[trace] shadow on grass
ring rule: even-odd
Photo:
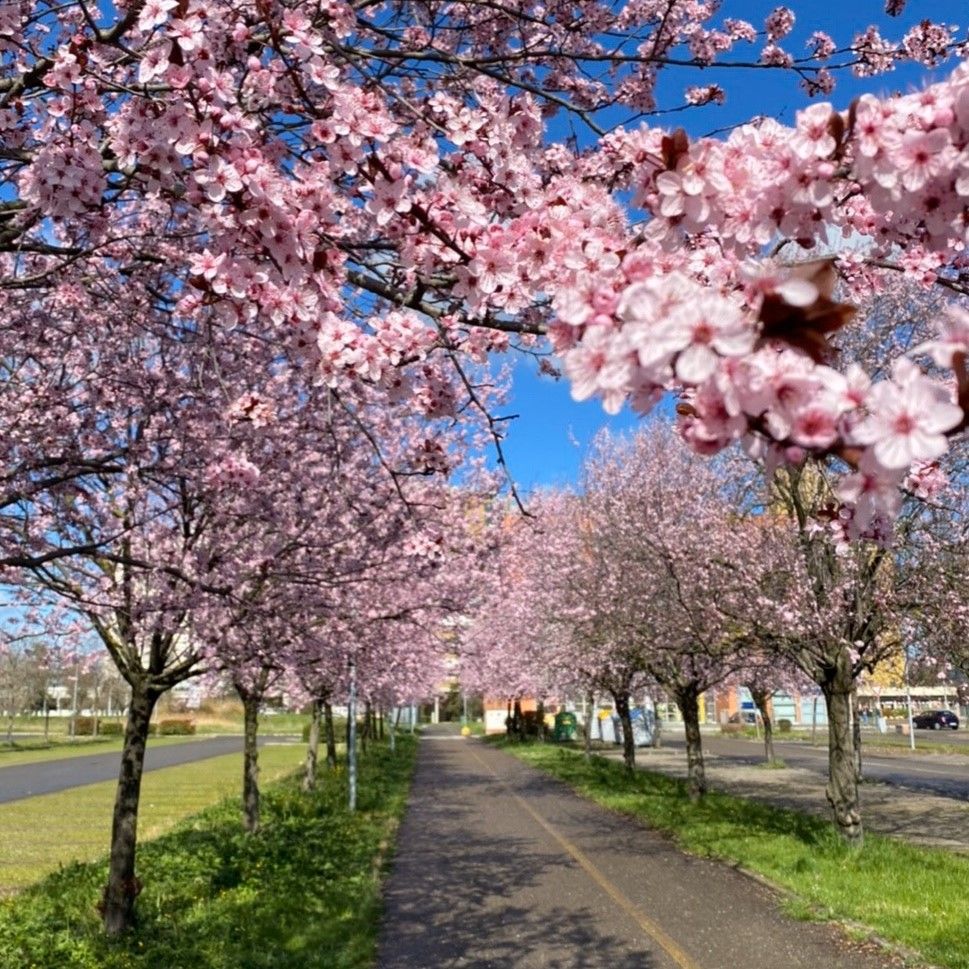
[[[594,756],[589,762],[572,752],[538,744],[525,744],[511,748],[528,762],[549,772],[572,787],[600,802],[688,842],[691,850],[702,852],[706,842],[711,847],[733,829],[746,837],[777,834],[796,839],[806,848],[833,850],[840,853],[846,850],[830,822],[811,816],[711,791],[698,802],[689,801],[685,781],[642,769],[630,774],[618,763]]]
[[[403,737],[396,756],[378,747],[362,760],[358,813],[348,815],[344,773],[324,775],[321,791],[305,796],[293,778],[268,790],[263,801],[263,831],[252,837],[242,833],[238,801],[229,801],[204,812],[139,850],[138,872],[146,885],[138,901],[139,926],[118,941],[102,935],[96,904],[106,877],[106,864],[72,865],[0,905],[0,968],[55,967],[59,969],[231,969],[298,969],[323,966],[341,969],[369,966],[373,956],[379,909],[378,867],[384,846],[404,805],[414,757],[415,743]]]

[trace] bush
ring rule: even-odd
[[[122,736],[124,733],[124,723],[120,721],[102,721],[99,726],[99,733],[103,736]]]
[[[189,718],[172,718],[161,720],[158,726],[158,733],[163,736],[184,735],[194,735],[196,732],[196,725],[195,721]]]
[[[791,733],[793,725],[792,721],[786,718],[782,718],[777,723],[779,733]]]
[[[85,716],[78,716],[75,721],[74,732],[74,736],[93,736],[95,732],[95,728],[96,718]]]

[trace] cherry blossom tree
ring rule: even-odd
[[[741,532],[731,526],[736,514],[729,501],[730,477],[693,457],[668,429],[656,425],[627,440],[603,434],[586,464],[585,509],[598,558],[609,563],[616,577],[611,610],[616,636],[638,649],[640,670],[673,697],[683,716],[687,743],[688,787],[691,797],[700,797],[706,789],[699,720],[699,696],[739,668],[737,637],[750,564]]]
[[[777,472],[773,478],[774,502],[756,533],[764,575],[750,589],[748,620],[758,642],[774,649],[795,665],[821,689],[828,707],[829,779],[827,794],[838,828],[847,840],[860,845],[863,833],[858,787],[860,757],[858,749],[854,695],[859,677],[898,652],[905,626],[933,600],[923,577],[931,572],[938,551],[924,499],[910,498],[902,511],[896,543],[892,546],[871,541],[848,542],[849,519],[839,508],[833,487],[822,466],[810,463]],[[937,494],[926,473],[922,478],[924,486]],[[951,524],[949,513],[942,514],[946,528]]]
[[[742,643],[743,666],[732,678],[736,685],[746,687],[760,716],[764,732],[765,759],[768,765],[777,765],[773,741],[774,721],[770,702],[776,693],[784,693],[790,696],[804,694],[806,687],[814,685],[794,665],[785,662],[769,649],[757,649],[750,643]]]
[[[713,137],[654,126],[652,113],[716,105],[727,93],[697,70],[720,66],[800,79],[812,95],[831,93],[839,68],[870,77],[906,60],[933,67],[962,52],[955,28],[923,20],[890,41],[871,25],[842,42],[816,31],[805,57],[788,50],[795,12],[781,6],[757,26],[692,0],[567,5],[299,3],[145,0],[100,5],[25,0],[0,8],[0,298],[4,347],[0,386],[0,567],[26,597],[60,598],[89,620],[132,686],[105,915],[108,931],[123,931],[133,916],[136,801],[148,719],[157,695],[207,662],[215,643],[198,634],[235,595],[251,600],[266,558],[298,589],[315,583],[314,609],[337,622],[318,642],[347,651],[347,602],[330,584],[348,565],[316,560],[293,537],[312,510],[307,484],[326,462],[299,462],[278,524],[287,555],[257,535],[227,543],[224,520],[271,523],[264,477],[282,472],[267,426],[286,439],[294,400],[350,426],[370,465],[345,503],[350,520],[368,520],[361,558],[387,578],[380,555],[408,562],[393,537],[433,549],[445,533],[412,527],[411,481],[451,471],[465,453],[460,434],[489,440],[504,463],[490,380],[475,373],[493,351],[553,348],[576,396],[646,412],[666,393],[677,393],[680,433],[705,455],[737,442],[771,464],[784,464],[795,541],[777,541],[787,585],[761,593],[792,600],[790,626],[769,632],[788,647],[800,636],[799,663],[826,691],[832,715],[832,802],[843,831],[860,838],[856,787],[842,770],[850,686],[892,626],[890,599],[907,562],[886,550],[887,523],[905,512],[903,492],[930,493],[935,469],[969,421],[969,313],[966,309],[969,85],[967,64],[916,93],[810,105],[788,125],[760,118]],[[690,738],[693,789],[703,788],[693,693],[718,670],[740,608],[722,591],[744,585],[713,551],[721,506],[696,473],[685,486],[684,536],[665,533],[642,553],[658,565],[637,596],[642,613],[596,624],[596,650],[640,642],[692,666],[678,683]],[[862,295],[898,276],[951,294],[931,338],[893,350],[889,367],[833,351],[838,335],[866,316]],[[389,658],[368,639],[374,624],[420,611],[392,596],[367,606],[358,642],[373,698],[395,693],[380,671]],[[682,71],[682,103],[658,105],[658,77]],[[810,499],[802,493],[806,455],[832,479]],[[651,530],[651,479],[639,494],[640,538]],[[833,522],[858,548],[817,532],[829,505]],[[852,590],[872,605],[821,615],[830,602],[848,603]],[[338,686],[328,655],[319,682]],[[619,589],[624,576],[606,573],[601,589]],[[563,117],[584,135],[562,141]],[[307,544],[318,552],[327,540],[322,526]],[[839,234],[848,244],[815,258]],[[295,629],[293,650],[315,640]],[[395,510],[373,516],[388,493]],[[617,545],[631,533],[612,520]]]
[[[641,122],[642,116],[715,105],[728,93],[700,72],[716,67],[797,78],[811,95],[832,93],[839,70],[872,77],[906,60],[933,68],[963,49],[955,27],[922,19],[890,41],[873,24],[840,41],[816,30],[803,54],[791,50],[796,11],[780,6],[757,25],[693,0],[555,6],[434,3],[371,8],[330,0],[324,6],[154,0],[93,9],[80,0],[57,5],[33,0],[5,7],[0,31],[0,106],[4,125],[3,288],[9,300],[54,305],[65,297],[100,303],[100,279],[114,274],[177,327],[207,312],[237,330],[260,329],[314,366],[336,388],[362,379],[420,397],[433,409],[470,358],[548,333],[579,398],[600,394],[611,410],[627,399],[643,412],[667,389],[681,391],[684,434],[704,453],[742,439],[750,449],[840,455],[879,483],[864,499],[886,512],[912,461],[936,460],[966,423],[966,311],[956,306],[927,351],[955,380],[946,385],[901,358],[886,379],[864,387],[831,361],[827,338],[851,319],[852,288],[898,272],[963,293],[967,69],[963,66],[925,90],[905,96],[864,96],[840,110],[820,101],[800,112],[791,126],[760,118],[718,137],[696,137]],[[856,243],[830,260],[798,267],[796,254],[840,232]],[[84,455],[43,454],[38,470],[50,475],[76,474]],[[660,106],[657,81],[680,71],[682,96]],[[399,363],[426,358],[430,371],[415,383],[398,379]],[[556,113],[585,133],[572,141],[556,140]]]

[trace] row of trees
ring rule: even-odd
[[[19,716],[33,715],[42,717],[45,742],[49,739],[50,712],[70,711],[72,723],[81,710],[87,708],[98,713],[121,713],[127,705],[127,687],[108,657],[96,652],[52,648],[49,644],[38,642],[0,643],[0,713],[6,721],[7,742],[11,744],[16,720]]]
[[[578,492],[549,492],[537,504],[537,521],[509,525],[501,553],[501,578],[464,638],[463,678],[493,696],[610,696],[623,723],[624,759],[631,770],[635,755],[630,709],[633,697],[660,692],[676,701],[685,725],[690,796],[699,797],[706,791],[699,719],[699,695],[725,682],[746,686],[764,712],[774,691],[820,690],[827,705],[830,763],[827,793],[837,825],[847,840],[860,844],[863,833],[858,791],[859,757],[855,692],[860,678],[905,650],[951,660],[952,589],[964,589],[963,576],[953,572],[953,558],[966,553],[966,533],[951,525],[953,507],[965,519],[967,492],[954,480],[936,505],[913,500],[903,514],[904,539],[891,548],[871,542],[844,543],[830,520],[835,496],[823,466],[811,461],[777,470],[768,486],[750,462],[703,462],[664,426],[654,422],[629,439],[602,435],[588,460]]]
[[[685,705],[737,640],[786,650],[843,711],[855,671],[878,653],[881,631],[844,604],[878,599],[902,580],[906,558],[864,543],[842,554],[842,538],[883,539],[905,505],[902,489],[933,492],[931,464],[967,426],[969,327],[958,302],[933,315],[934,333],[914,342],[910,322],[893,316],[882,355],[833,352],[862,298],[896,276],[945,289],[956,301],[966,293],[969,73],[964,65],[922,93],[809,106],[788,126],[758,118],[724,136],[696,137],[652,125],[650,114],[681,109],[709,128],[725,95],[710,71],[747,71],[800,80],[812,95],[831,92],[839,72],[871,77],[906,62],[932,67],[959,53],[956,28],[922,19],[888,41],[874,24],[841,41],[817,31],[798,38],[794,12],[782,6],[757,25],[695,0],[518,4],[478,2],[351,4],[338,0],[135,0],[114,4],[20,0],[0,10],[0,579],[36,636],[55,637],[79,623],[104,646],[131,690],[104,914],[109,932],[132,921],[137,801],[148,721],[159,696],[204,669],[225,669],[250,713],[275,682],[294,683],[321,712],[354,682],[377,702],[422,692],[440,653],[439,618],[493,593],[481,507],[496,483],[470,456],[488,442],[504,468],[497,393],[483,363],[493,351],[555,349],[575,394],[646,411],[668,391],[679,395],[680,430],[696,452],[714,453],[737,441],[768,462],[790,465],[772,498],[798,536],[772,572],[789,580],[756,598],[789,600],[790,625],[747,614],[731,568],[702,541],[722,513],[717,471],[684,480],[685,498],[660,504],[662,480],[644,479],[628,519],[661,536],[663,515],[680,516],[694,543],[636,552],[636,569],[609,568],[606,551],[635,546],[605,505],[562,534],[616,525],[608,543],[567,554],[533,600],[552,603],[562,582],[573,591],[552,623],[610,660],[609,683],[623,683],[625,643],[645,642],[644,619],[607,610],[654,560],[668,570],[640,595],[676,592],[683,627],[657,612],[646,619],[696,656],[635,674],[672,677]],[[936,627],[956,642],[966,609],[954,550],[943,572],[953,607]],[[831,779],[843,827],[855,833],[850,783]],[[853,244],[804,266],[799,255],[827,244],[832,228]],[[595,480],[625,481],[625,462],[612,462]],[[697,556],[690,583],[678,572]]]
[[[258,826],[255,715],[271,689],[326,710],[334,696],[346,697],[351,666],[362,701],[386,706],[426,694],[441,678],[442,622],[461,608],[488,549],[485,503],[493,488],[492,475],[472,467],[452,477],[481,430],[475,420],[455,421],[456,411],[492,394],[489,383],[448,381],[426,360],[400,361],[396,377],[409,388],[402,396],[377,387],[336,385],[274,345],[258,327],[226,326],[215,307],[201,307],[190,326],[177,322],[162,304],[147,301],[116,272],[97,295],[64,279],[60,298],[42,304],[25,294],[21,315],[4,320],[4,379],[0,393],[6,458],[0,499],[8,646],[26,638],[78,648],[96,638],[130,689],[103,915],[108,932],[123,932],[133,918],[138,800],[150,718],[160,696],[191,677],[216,674],[231,681],[246,710],[245,821],[250,830]]]

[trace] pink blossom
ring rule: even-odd
[[[962,355],[964,359],[969,359],[969,311],[957,306],[950,306],[939,319],[939,334],[937,338],[922,344],[914,349],[913,353],[928,353],[939,367],[954,368],[956,355]]]
[[[928,132],[907,132],[903,137],[900,145],[894,155],[903,186],[909,191],[915,192],[921,190],[929,180],[938,176],[944,169],[948,161],[950,142],[948,132],[942,129],[935,129]]]
[[[912,466],[904,482],[904,488],[923,500],[929,500],[944,491],[949,483],[948,477],[936,462],[917,461]]]
[[[836,488],[837,497],[851,506],[852,511],[850,532],[857,537],[867,532],[872,525],[880,519],[892,521],[896,518],[902,502],[902,495],[900,489],[901,473],[888,470],[869,453],[862,458],[857,471],[843,478]]]
[[[149,30],[164,23],[168,18],[169,12],[178,6],[178,0],[147,0],[141,10],[138,20],[138,26],[140,30]]]
[[[950,401],[947,390],[924,375],[906,360],[899,360],[894,365],[891,379],[875,384],[865,402],[870,415],[854,430],[854,438],[858,443],[872,447],[875,459],[885,469],[906,469],[915,461],[931,461],[943,454],[947,447],[945,433],[959,424],[963,418],[962,410]]]
[[[765,21],[765,27],[768,37],[772,41],[776,41],[788,35],[793,28],[795,21],[795,14],[788,7],[776,7],[768,16]]]

